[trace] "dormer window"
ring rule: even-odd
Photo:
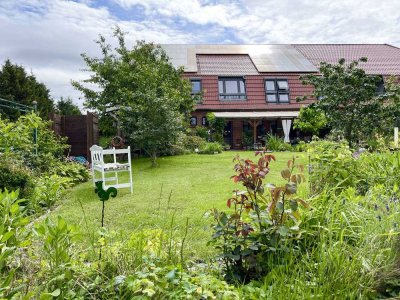
[[[219,96],[220,100],[245,100],[246,98],[245,82],[244,78],[238,77],[222,77],[224,78],[219,78],[218,85],[219,92]]]
[[[284,79],[276,78],[274,79],[266,79],[265,82],[266,101],[269,103],[289,103],[290,100],[289,95],[289,87],[287,79]]]

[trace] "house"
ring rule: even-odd
[[[265,134],[272,133],[283,137],[288,142],[296,137],[299,133],[292,130],[292,120],[298,116],[301,107],[314,101],[310,99],[300,103],[296,102],[296,98],[312,94],[312,87],[303,85],[300,79],[300,75],[313,73],[317,74],[320,62],[336,63],[342,58],[349,62],[364,57],[368,57],[368,62],[359,64],[369,74],[380,75],[384,78],[389,75],[400,75],[400,48],[385,44],[282,44],[260,45],[198,45],[164,44],[162,46],[170,58],[173,65],[177,67],[184,66],[184,75],[192,82],[192,95],[200,95],[199,99],[190,121],[191,126],[205,126],[207,122],[206,116],[208,112],[213,112],[216,117],[226,118],[227,123],[224,136],[225,142],[235,149],[243,148],[244,137],[249,135],[254,145],[260,145]]]

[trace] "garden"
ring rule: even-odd
[[[2,121],[2,181],[6,189],[1,194],[2,237],[1,242],[1,292],[4,298],[77,299],[185,298],[204,299],[252,299],[268,297],[276,299],[293,298],[360,298],[393,297],[399,294],[398,271],[399,178],[400,153],[384,151],[354,155],[347,143],[319,140],[309,143],[307,152],[226,152],[208,155],[192,154],[159,157],[159,168],[151,168],[150,158],[135,159],[133,165],[134,193],[121,189],[117,197],[105,202],[105,227],[101,227],[101,203],[89,181],[86,168],[75,162],[66,161],[59,152],[66,144],[47,129],[44,122],[34,115],[27,115],[14,122]],[[38,155],[32,155],[32,130],[38,127]],[[19,192],[11,191],[18,186]]]
[[[182,70],[175,70],[159,47],[139,41],[133,50],[126,49],[122,33],[117,29],[115,34],[121,44],[115,53],[102,36],[99,43],[105,58],[99,59],[83,56],[92,74],[88,81],[72,83],[85,97],[87,107],[103,111],[107,104],[120,107],[117,113],[126,143],[141,149],[141,155],[132,159],[133,192],[120,188],[115,198],[102,197],[91,181],[88,167],[68,155],[68,146],[65,139],[54,134],[44,116],[33,113],[10,115],[2,111],[0,123],[0,294],[2,299],[298,299],[393,299],[400,296],[399,226],[400,222],[400,153],[393,141],[392,131],[399,107],[399,86],[389,81],[385,94],[375,95],[377,78],[366,75],[354,62],[347,64],[341,60],[337,65],[321,64],[321,76],[307,75],[303,82],[314,86],[314,98],[320,100],[302,110],[295,126],[316,135],[311,141],[291,146],[275,136],[269,136],[266,148],[256,151],[223,151],[221,123],[210,115],[208,129],[188,127],[188,116],[194,105],[188,82],[182,78]],[[90,90],[84,83],[103,85],[101,93]],[[329,129],[329,135],[318,137],[321,128]],[[103,133],[114,126],[104,122]]]

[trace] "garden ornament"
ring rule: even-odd
[[[117,196],[117,189],[114,187],[110,187],[106,190],[103,189],[103,181],[96,181],[95,184],[96,188],[95,189],[95,194],[96,192],[99,198],[101,202],[102,200],[102,212],[101,223],[101,227],[104,228],[104,221],[105,205],[105,201],[109,200],[110,196],[114,198]],[[100,260],[101,260],[102,252],[102,247],[100,244],[99,259]]]
[[[117,189],[114,187],[110,187],[106,190],[103,189],[103,182],[101,181],[97,181],[95,184],[96,188],[95,189],[95,193],[97,193],[99,198],[100,198],[100,201],[104,201],[102,202],[109,200],[110,194],[114,199],[117,195]]]

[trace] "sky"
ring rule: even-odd
[[[60,0],[0,0],[0,65],[8,58],[14,63],[22,65],[49,88],[52,96],[56,101],[61,97],[71,97],[75,103],[82,107],[84,99],[71,85],[71,80],[82,80],[88,77],[81,54],[85,53],[93,57],[100,55],[98,46],[95,42],[101,34],[111,40],[112,29],[117,25],[127,33],[127,45],[133,45],[136,40],[159,43],[190,43],[247,44],[270,43],[386,43],[400,47],[400,1],[392,0],[238,0],[231,1],[217,0],[80,0],[73,1]]]

